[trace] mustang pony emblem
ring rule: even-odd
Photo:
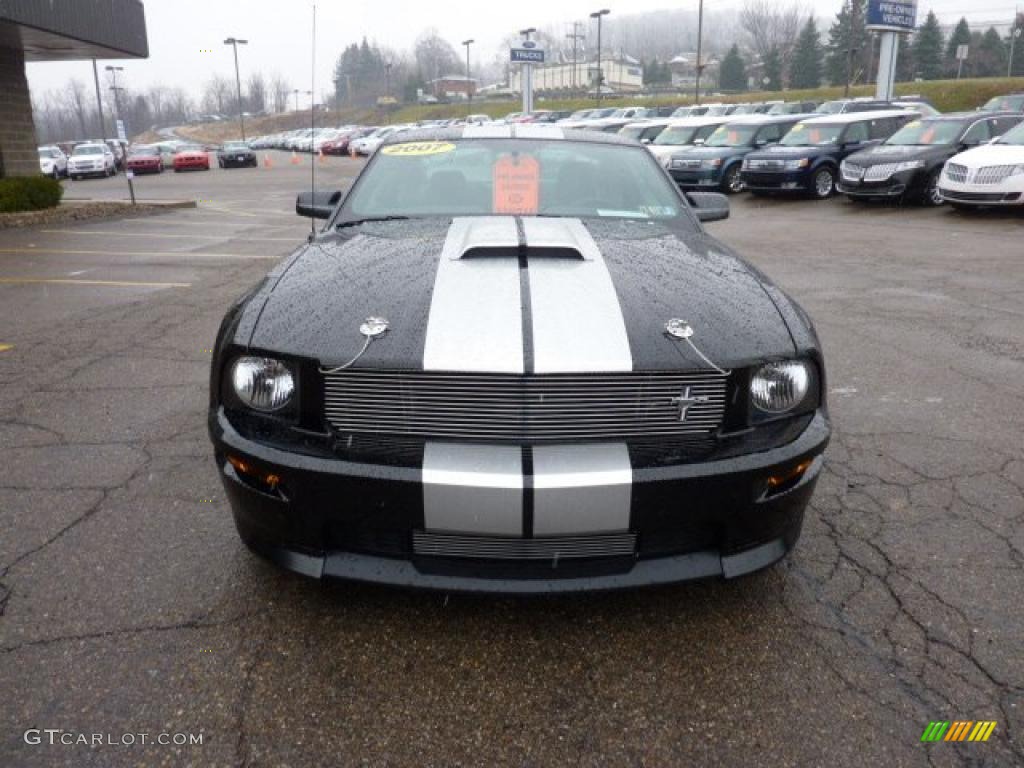
[[[685,422],[690,408],[695,405],[706,402],[710,399],[706,396],[691,396],[691,386],[684,387],[680,396],[671,398],[670,402],[679,406],[679,418],[680,422]]]

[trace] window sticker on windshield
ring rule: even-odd
[[[905,127],[917,127],[921,124],[919,120],[916,120],[906,123]]]
[[[805,125],[797,123],[792,129],[791,129],[794,133],[802,131],[805,129]]]
[[[455,144],[448,142],[443,142],[431,141],[429,142],[412,142],[387,146],[381,149],[382,154],[390,156],[405,157],[417,157],[452,152],[455,148]]]
[[[926,144],[930,144],[934,141],[935,137],[935,127],[928,127],[922,134],[920,139],[921,143]]]
[[[493,170],[493,212],[499,214],[536,214],[539,207],[540,165],[536,158],[526,155],[505,155],[498,159]]]

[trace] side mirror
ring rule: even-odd
[[[297,196],[295,210],[298,215],[311,218],[326,219],[330,217],[342,194],[340,190],[328,191],[302,192]]]
[[[705,143],[705,139],[701,138],[698,138],[694,139],[693,144],[699,146],[704,144]]]
[[[723,193],[709,192],[689,192],[684,195],[700,222],[709,222],[727,219],[730,214],[730,206],[728,198]]]
[[[653,141],[649,138],[645,138],[641,140],[641,143],[645,144],[645,145],[653,143],[651,142]]]

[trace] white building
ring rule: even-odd
[[[564,63],[553,63],[533,67],[533,85],[535,93],[588,90],[594,87],[597,77],[597,61],[579,61],[574,63],[570,60]],[[630,57],[616,55],[608,59],[602,58],[601,67],[603,71],[605,91],[626,92],[640,92],[643,88],[643,70],[640,63]],[[520,69],[516,67],[510,73],[509,89],[518,94],[522,90]]]

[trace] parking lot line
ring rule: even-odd
[[[250,255],[234,253],[212,253],[188,251],[155,252],[157,251],[136,252],[108,250],[104,251],[90,250],[33,248],[0,248],[0,254],[17,255],[33,254],[58,255],[126,256],[133,257],[172,257],[179,258],[184,257],[191,258],[195,257],[255,260],[276,260],[283,258],[284,254],[268,255]]]
[[[0,278],[0,284],[60,284],[123,287],[169,287],[190,288],[192,283],[162,282],[119,281],[55,278]]]
[[[10,344],[0,344],[0,352],[4,352],[9,350],[13,348],[14,345]]]
[[[256,237],[236,236],[229,234],[193,234],[142,232],[130,232],[60,229],[42,229],[38,232],[54,234],[94,235],[109,236],[144,237],[178,239],[204,239],[252,241],[298,242],[298,237]]]

